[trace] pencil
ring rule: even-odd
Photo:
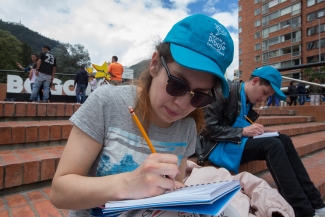
[[[255,123],[251,120],[245,115],[244,115],[246,119],[247,120],[252,124],[253,124]]]
[[[128,107],[128,108],[132,116],[132,117],[140,131],[142,135],[146,141],[152,153],[156,153],[156,152],[153,145],[152,144],[150,140],[142,126],[142,125],[139,120],[131,106]]]

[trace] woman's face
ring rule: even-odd
[[[32,62],[36,62],[37,61],[37,57],[35,55],[31,55],[31,58]]]
[[[190,103],[191,94],[189,93],[179,97],[175,97],[170,95],[166,92],[166,87],[168,79],[168,76],[165,68],[160,65],[156,65],[152,64],[150,67],[150,72],[153,78],[149,94],[152,110],[152,121],[156,126],[161,127],[169,127],[172,123],[185,117],[190,113],[196,109]],[[211,74],[189,69],[182,66],[175,62],[167,63],[167,67],[168,67],[171,74],[187,83],[192,91],[199,92],[210,93],[212,87],[214,83],[214,76]],[[154,55],[153,58],[160,58],[158,54]]]

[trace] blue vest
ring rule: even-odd
[[[241,139],[241,143],[237,143],[224,141],[218,142],[218,145],[214,149],[209,156],[208,160],[218,166],[223,167],[232,172],[237,173],[239,168],[245,144],[248,138],[243,136]],[[232,127],[237,128],[243,128],[252,125],[246,121],[245,115],[247,115],[251,105],[250,103],[246,104],[246,97],[244,89],[244,81],[241,85],[240,98],[241,96],[241,108],[240,113]]]

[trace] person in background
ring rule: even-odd
[[[273,107],[273,105],[278,106],[279,106],[279,101],[277,97],[273,95],[274,96],[270,96],[268,99],[267,106],[268,106],[272,105]]]
[[[112,62],[109,64],[108,68],[108,72],[111,76],[110,84],[115,85],[121,85],[122,83],[122,75],[124,71],[124,70],[123,66],[119,63],[116,61],[118,61],[118,57],[117,56],[113,56],[112,58]]]
[[[93,92],[97,87],[97,81],[94,75],[92,73],[90,76],[90,80],[91,92]]]
[[[30,71],[29,77],[30,81],[31,93],[33,90],[33,88],[36,77],[36,69],[37,65],[36,61],[33,65],[31,70]],[[37,98],[37,102],[41,101],[40,100],[40,94],[38,94]],[[40,91],[42,91],[41,88]]]
[[[311,85],[309,89],[310,91],[310,105],[314,105],[318,106],[320,103],[321,87],[317,86]],[[314,83],[320,84],[320,82],[319,78],[316,77],[314,80]]]
[[[233,60],[234,48],[233,41],[227,29],[216,20],[201,14],[195,14],[184,19],[175,24],[169,32],[163,42],[158,44],[152,56],[148,69],[141,73],[138,86],[130,85],[117,86],[109,85],[102,86],[92,93],[83,105],[74,114],[69,120],[74,124],[53,179],[50,196],[51,201],[57,208],[70,209],[69,217],[84,216],[92,216],[91,208],[101,206],[110,200],[138,199],[160,195],[173,188],[183,186],[187,158],[194,154],[197,134],[204,126],[204,120],[202,108],[213,102],[215,97],[213,89],[221,89],[226,98],[229,93],[228,85],[224,75],[227,68]],[[128,109],[129,105],[133,107],[143,126],[158,153],[152,153],[134,122]]]
[[[218,166],[223,167],[233,172],[238,173],[239,166],[246,163],[257,160],[265,160],[268,168],[277,186],[279,192],[287,202],[291,205],[295,212],[296,217],[312,217],[317,214],[325,217],[325,205],[318,190],[314,185],[309,176],[300,158],[290,137],[284,134],[280,134],[276,137],[256,138],[252,138],[265,132],[264,125],[252,122],[245,117],[249,114],[254,104],[259,103],[270,96],[275,95],[281,100],[286,100],[286,95],[281,91],[282,77],[279,71],[270,66],[264,66],[254,70],[249,80],[241,83],[237,82],[232,85],[230,89],[230,95],[228,99],[224,99],[217,94],[217,100],[204,109],[205,113],[206,126],[205,130],[201,133],[197,148],[198,163],[208,160]]]
[[[42,47],[42,52],[37,62],[36,73],[37,76],[35,80],[32,93],[30,97],[30,100],[35,102],[37,99],[37,95],[42,85],[43,85],[44,89],[43,94],[43,102],[48,102],[50,91],[50,85],[53,81],[56,70],[56,59],[50,51],[51,50],[49,46],[46,45]]]
[[[74,84],[76,92],[76,96],[77,104],[82,104],[85,102],[86,96],[86,91],[88,84],[88,76],[87,72],[83,66],[82,65],[80,69],[76,74]]]
[[[297,88],[297,89],[299,96],[298,94],[298,99],[299,105],[302,105],[300,106],[304,105],[304,104],[306,100],[306,93],[307,95],[306,85],[305,83],[299,82]],[[304,76],[302,80],[306,80]]]
[[[293,103],[295,107],[297,103],[298,92],[296,86],[293,84],[296,82],[292,81],[291,80],[290,85],[288,88],[288,93],[290,100],[289,105],[290,107]]]
[[[16,62],[17,67],[22,70],[28,73],[30,72],[30,71],[33,67],[34,63],[37,63],[38,59],[38,55],[35,53],[36,54],[31,54],[31,61],[32,61],[29,65],[25,67],[21,66],[22,65],[18,62]]]

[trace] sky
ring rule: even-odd
[[[111,57],[114,55],[118,56],[118,62],[125,66],[131,66],[143,60],[151,58],[155,45],[164,39],[166,35],[173,25],[180,20],[192,14],[201,13],[207,15],[216,19],[228,29],[234,41],[235,49],[233,63],[228,67],[226,77],[232,80],[234,70],[238,68],[238,0],[96,0],[92,1],[86,0],[4,0],[0,0],[0,19],[7,22],[17,22],[22,24],[26,27],[47,37],[64,43],[77,44],[81,44],[88,50],[91,62],[98,65],[102,65],[106,61],[111,61]]]

